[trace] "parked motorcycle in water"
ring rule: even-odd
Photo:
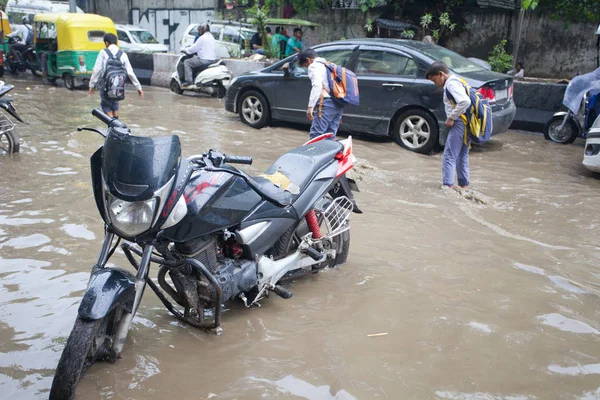
[[[173,92],[181,95],[186,90],[193,91],[210,95],[214,97],[221,98],[225,96],[226,90],[233,76],[232,72],[226,67],[226,61],[222,60],[210,65],[205,69],[198,68],[193,70],[193,85],[185,88],[181,86],[181,79],[183,79],[184,71],[183,62],[193,56],[183,53],[178,61],[176,70],[172,75],[170,84],[170,88]]]
[[[7,62],[8,68],[11,73],[16,74],[19,72],[25,72],[29,69],[35,77],[43,76],[39,68],[34,48],[32,45],[28,45],[18,46],[19,42],[17,38],[8,36],[8,42],[10,50],[7,56]],[[16,47],[23,47],[21,49]]]
[[[293,294],[279,284],[282,278],[344,264],[348,255],[350,239],[350,214],[356,209],[351,188],[358,190],[355,183],[344,175],[353,167],[352,140],[324,140],[324,135],[284,154],[261,177],[252,177],[230,164],[252,164],[252,157],[227,156],[214,150],[187,158],[181,157],[180,139],[176,136],[157,138],[132,136],[125,124],[95,109],[92,114],[108,125],[108,134],[87,128],[105,136],[105,144],[91,156],[92,185],[97,206],[104,221],[106,234],[97,263],[93,266],[88,286],[80,305],[77,318],[59,362],[50,393],[50,400],[72,399],[75,387],[82,373],[97,360],[115,362],[122,352],[131,322],[139,307],[146,283],[176,318],[195,327],[221,332],[222,302],[238,298],[248,307],[256,305],[272,292],[287,300]],[[137,271],[135,275],[126,270],[106,266],[122,238],[126,241],[121,247],[127,259]],[[159,265],[158,286],[148,277],[151,262]],[[176,304],[171,304],[166,295],[170,296]]]
[[[14,124],[8,116],[1,112],[0,113],[0,155],[3,155],[20,152],[19,136],[15,130]],[[0,107],[20,122],[24,122],[18,114],[12,103],[13,100],[9,98],[3,98],[3,96],[14,88],[14,86],[0,81]]]
[[[546,124],[544,130],[544,135],[546,139],[557,143],[566,144],[572,143],[579,137],[586,139],[588,131],[592,126],[595,120],[600,114],[600,68],[592,72],[575,77],[568,85],[564,94],[563,103],[568,111],[557,112]]]

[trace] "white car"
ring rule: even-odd
[[[587,135],[584,153],[583,165],[589,170],[595,172],[600,172],[600,115],[595,121],[593,125],[590,129]]]
[[[148,30],[136,26],[128,25],[115,25],[117,33],[119,47],[126,52],[141,52],[145,53],[168,52],[168,45],[160,44],[157,40]]]
[[[210,31],[217,42],[217,59],[235,57],[239,57],[241,53],[245,40],[249,41],[256,32],[249,24],[242,24],[242,26],[238,23],[227,24],[223,23],[210,23]],[[190,24],[186,29],[180,44],[180,50],[190,46],[194,43],[194,39],[197,33],[198,24]]]

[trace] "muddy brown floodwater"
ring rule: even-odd
[[[391,142],[362,139],[354,141],[354,152],[362,164],[356,171],[361,192],[356,197],[365,214],[353,216],[350,255],[346,265],[298,280],[288,286],[295,296],[287,301],[273,296],[257,308],[248,309],[231,302],[223,317],[224,335],[220,337],[177,323],[148,289],[120,360],[113,364],[96,364],[84,376],[77,389],[77,399],[375,399],[600,399],[600,294],[599,197],[600,181],[581,167],[583,142],[565,146],[551,144],[540,137],[511,132],[496,137],[485,147],[471,152],[472,182],[476,200],[440,188],[440,155],[430,157],[409,153]],[[90,269],[99,251],[104,229],[92,197],[88,158],[102,143],[100,136],[74,130],[78,125],[101,126],[89,113],[99,99],[32,81],[17,81],[12,98],[29,125],[17,125],[22,138],[21,154],[0,158],[0,399],[46,399],[56,365],[74,320]],[[215,147],[229,154],[254,156],[255,164],[247,170],[258,174],[285,151],[305,142],[307,132],[286,126],[254,130],[245,126],[217,100],[178,96],[161,89],[148,88],[145,101],[129,93],[120,117],[139,135],[179,135],[187,156]],[[125,266],[123,254],[116,254],[111,264]]]

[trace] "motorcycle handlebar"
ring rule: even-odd
[[[253,161],[252,157],[240,156],[226,156],[224,157],[224,161],[225,163],[234,164],[244,164],[251,165]]]
[[[125,124],[118,120],[119,119],[112,118],[105,114],[101,109],[97,108],[93,109],[92,114],[94,116],[104,123],[109,127],[113,127],[114,128],[116,127],[127,128]]]

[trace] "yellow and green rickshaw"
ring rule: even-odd
[[[112,33],[116,35],[116,29],[112,19],[93,14],[70,14],[36,14],[34,21],[36,52],[40,64],[47,74],[47,79],[51,82],[55,82],[59,77],[64,80],[66,88],[72,90],[77,86],[83,85],[90,78],[99,52],[105,48],[103,38],[106,33]]]
[[[4,76],[4,63],[5,55],[7,58],[9,51],[8,44],[6,36],[11,33],[11,29],[8,17],[3,11],[0,11],[0,77]]]

